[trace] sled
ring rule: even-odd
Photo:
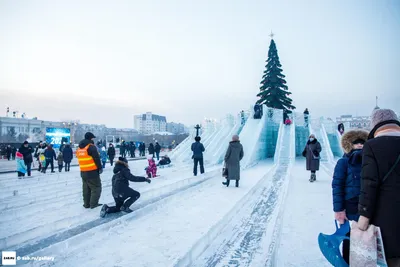
[[[347,220],[342,226],[338,227],[337,221],[335,221],[336,227],[336,231],[333,235],[328,235],[320,233],[318,237],[319,248],[324,256],[333,266],[338,267],[350,267],[344,260],[340,251],[340,244],[346,239],[350,239],[346,235],[350,230],[350,224]]]
[[[161,169],[166,168],[172,167],[173,166],[171,162],[170,164],[162,165],[156,166]]]

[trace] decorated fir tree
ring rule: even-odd
[[[261,98],[256,102],[259,104],[265,104],[267,107],[285,110],[289,113],[296,108],[292,104],[292,99],[287,97],[292,93],[288,91],[288,87],[286,84],[285,77],[282,73],[281,65],[279,59],[277,50],[276,45],[272,38],[269,48],[268,57],[266,68],[261,83],[260,92],[256,95]],[[272,33],[270,37],[273,37]]]

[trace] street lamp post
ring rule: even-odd
[[[194,127],[196,130],[196,137],[199,136],[199,131],[201,128],[199,124],[198,124]]]

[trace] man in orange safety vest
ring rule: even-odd
[[[76,156],[78,160],[81,172],[83,196],[84,208],[90,208],[92,209],[102,205],[98,203],[101,195],[102,187],[100,177],[100,175],[103,171],[99,153],[94,143],[93,139],[96,138],[93,133],[87,132],[84,139],[79,143],[79,147],[76,152]]]

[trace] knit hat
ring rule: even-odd
[[[24,141],[23,145],[24,143],[24,145],[29,143],[27,142],[29,141]]]
[[[19,159],[23,159],[23,155],[19,152],[16,152],[16,158]]]
[[[97,137],[92,133],[90,132],[87,132],[84,137],[85,137],[85,139],[91,140],[92,139]]]
[[[396,124],[400,126],[400,123],[398,118],[396,114],[393,110],[387,109],[376,109],[378,110],[374,110],[371,116],[371,125],[373,129],[371,131],[367,139],[371,139],[375,137],[374,136],[377,130],[381,127],[388,124]]]

